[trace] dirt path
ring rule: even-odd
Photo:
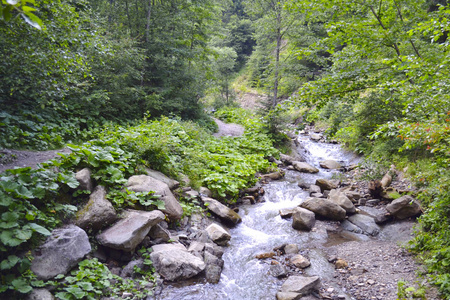
[[[244,131],[245,130],[243,126],[237,124],[229,123],[230,124],[225,123],[220,120],[216,119],[214,119],[218,126],[219,130],[218,132],[214,134],[215,137],[230,136],[239,136],[243,135]]]
[[[65,149],[54,150],[44,151],[36,151],[14,150],[6,149],[0,150],[0,173],[4,172],[5,170],[10,169],[26,167],[30,167],[35,168],[38,164],[49,160],[54,158],[58,156],[58,153],[63,153],[65,154],[70,153],[70,150],[65,148]]]

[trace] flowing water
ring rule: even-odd
[[[318,221],[313,231],[309,232],[302,232],[292,229],[291,220],[282,219],[279,214],[279,210],[283,208],[292,208],[298,205],[310,194],[298,187],[298,182],[313,183],[319,178],[331,178],[335,171],[324,170],[319,167],[319,161],[330,159],[339,161],[346,166],[355,162],[355,156],[342,150],[339,145],[311,142],[308,137],[299,137],[307,163],[319,168],[320,172],[316,174],[306,174],[293,171],[286,171],[285,179],[272,182],[264,186],[265,192],[264,201],[255,205],[246,205],[240,206],[241,223],[230,231],[232,238],[223,256],[224,262],[224,267],[219,284],[213,284],[200,282],[189,284],[176,285],[165,287],[157,299],[180,299],[250,300],[275,299],[275,295],[284,281],[276,278],[268,274],[270,265],[267,261],[259,260],[254,257],[258,254],[272,251],[275,247],[285,244],[297,244],[301,251],[307,251],[312,266],[304,270],[307,275],[318,275],[322,278],[330,280],[336,270],[326,259],[320,248],[325,246],[346,241],[353,238],[327,232],[327,223]]]

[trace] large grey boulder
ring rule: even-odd
[[[309,135],[311,140],[316,141],[320,141],[322,137],[322,135],[317,133],[310,133]]]
[[[328,198],[333,202],[337,204],[343,208],[349,214],[353,214],[357,211],[352,201],[342,192],[338,190],[335,189],[330,191]]]
[[[350,216],[348,220],[352,223],[360,228],[366,233],[373,236],[378,235],[380,231],[380,227],[376,224],[374,219],[371,217],[366,215],[360,214],[356,214],[351,216]]]
[[[153,226],[164,220],[164,214],[160,211],[156,210],[149,212],[129,210],[125,213],[125,218],[121,220],[97,236],[97,241],[102,245],[111,248],[128,252],[133,252],[137,245],[142,242],[149,232],[152,226]]]
[[[158,171],[157,171],[150,169],[146,169],[147,175],[151,176],[153,178],[162,182],[166,183],[170,189],[171,190],[173,190],[179,187],[180,185],[181,184],[177,181],[173,179]]]
[[[314,194],[318,194],[322,192],[320,186],[313,184],[311,186],[310,184],[309,191],[310,195]]]
[[[313,212],[309,210],[300,207],[296,207],[293,214],[292,215],[292,226],[294,229],[301,230],[305,230],[309,231],[314,227],[315,223],[315,216]]]
[[[241,222],[242,220],[240,216],[234,211],[213,198],[206,197],[202,197],[201,199],[209,211],[210,211],[219,217],[222,221],[228,225],[235,225]]]
[[[93,185],[91,176],[91,172],[89,168],[85,168],[81,170],[77,172],[76,171],[75,177],[76,179],[79,183],[79,189],[84,190],[92,191],[93,189]]]
[[[98,230],[113,223],[117,219],[117,215],[115,210],[111,203],[105,198],[107,193],[105,187],[101,186],[97,186],[94,191],[90,196],[88,203],[80,210],[77,212],[76,217],[75,224],[80,227],[84,229],[90,228],[96,230]]]
[[[38,279],[47,280],[59,274],[65,274],[80,262],[91,250],[91,246],[86,232],[82,229],[74,225],[70,225],[66,227],[53,230],[51,235],[44,244],[33,251],[34,260],[32,261],[31,270],[36,274]]]
[[[227,245],[228,241],[231,239],[231,235],[222,227],[217,224],[214,223],[210,225],[205,229],[207,233],[209,238],[215,243],[218,245],[223,246]]]
[[[320,279],[318,276],[307,277],[301,276],[290,276],[283,284],[281,288],[279,293],[277,293],[277,299],[298,299],[309,294],[313,291],[319,289]],[[291,298],[284,298],[286,292]],[[297,294],[296,297],[293,293]]]
[[[306,209],[307,209],[324,218],[332,220],[340,221],[344,220],[346,215],[346,211],[341,207],[337,204],[329,200],[321,198],[313,198],[309,197],[299,206]]]
[[[286,165],[291,165],[295,160],[296,162],[296,158],[293,157],[285,154],[280,154],[280,160]]]
[[[165,279],[170,281],[174,281],[178,279],[185,279],[190,278],[205,270],[206,265],[204,261],[188,252],[186,248],[181,244],[160,244],[152,247],[153,250],[149,257],[153,261],[153,265],[158,273]]]
[[[318,169],[312,166],[305,162],[295,161],[291,163],[295,169],[296,170],[300,172],[309,173],[318,173],[319,171]]]
[[[56,299],[54,297],[49,290],[42,288],[38,288],[40,289],[33,289],[30,294],[27,295],[26,300],[52,300]]]
[[[169,218],[173,220],[177,220],[181,218],[183,214],[183,210],[180,204],[174,196],[171,191],[167,184],[150,176],[144,175],[136,175],[129,178],[128,181],[127,186],[130,191],[139,192],[148,192],[153,191],[156,195],[160,196],[160,199],[164,201],[165,207],[162,211],[167,214]]]
[[[340,169],[342,167],[341,164],[336,161],[332,160],[324,160],[326,161],[322,161],[319,163],[322,168],[327,169]]]
[[[389,213],[399,219],[405,219],[410,217],[414,217],[420,215],[422,211],[420,206],[418,202],[412,197],[408,195],[405,195],[391,202],[386,208]]]
[[[339,180],[318,179],[317,179],[315,185],[319,186],[322,192],[325,190],[330,190],[335,189],[337,188],[339,184]]]

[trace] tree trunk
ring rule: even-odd
[[[282,35],[281,34],[281,13],[279,10],[277,13],[277,29],[276,44],[275,65],[274,84],[273,97],[273,101],[272,105],[274,108],[277,104],[278,93],[279,73],[279,67],[280,61],[279,63],[280,58],[281,42]]]

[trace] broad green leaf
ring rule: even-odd
[[[25,227],[21,229],[15,229],[15,237],[17,238],[25,241],[30,239],[32,235],[32,230],[29,229]]]
[[[15,278],[11,283],[15,290],[19,291],[21,293],[29,293],[32,289],[32,288],[24,278]]]
[[[8,229],[13,228],[18,226],[18,224],[15,220],[14,222],[0,222],[0,228],[3,229]]]
[[[36,232],[37,232],[45,236],[47,236],[51,235],[51,232],[42,226],[35,223],[29,223],[28,225]]]
[[[37,16],[30,12],[26,12],[23,14],[21,14],[22,18],[30,25],[39,30],[41,30],[42,21],[37,17]]]
[[[20,258],[14,255],[9,255],[7,259],[3,260],[0,264],[0,269],[3,270],[10,269],[16,265],[20,260]]]
[[[15,247],[23,243],[24,241],[19,239],[14,236],[16,236],[15,232],[11,231],[7,231],[5,230],[0,233],[0,240],[4,245],[12,247]]]
[[[29,190],[24,186],[19,186],[15,191],[18,197],[19,197],[23,199],[30,199],[34,198],[34,197],[30,190]]]
[[[1,219],[6,222],[16,222],[19,218],[19,214],[18,214],[14,212],[5,212],[4,214],[3,212]]]

